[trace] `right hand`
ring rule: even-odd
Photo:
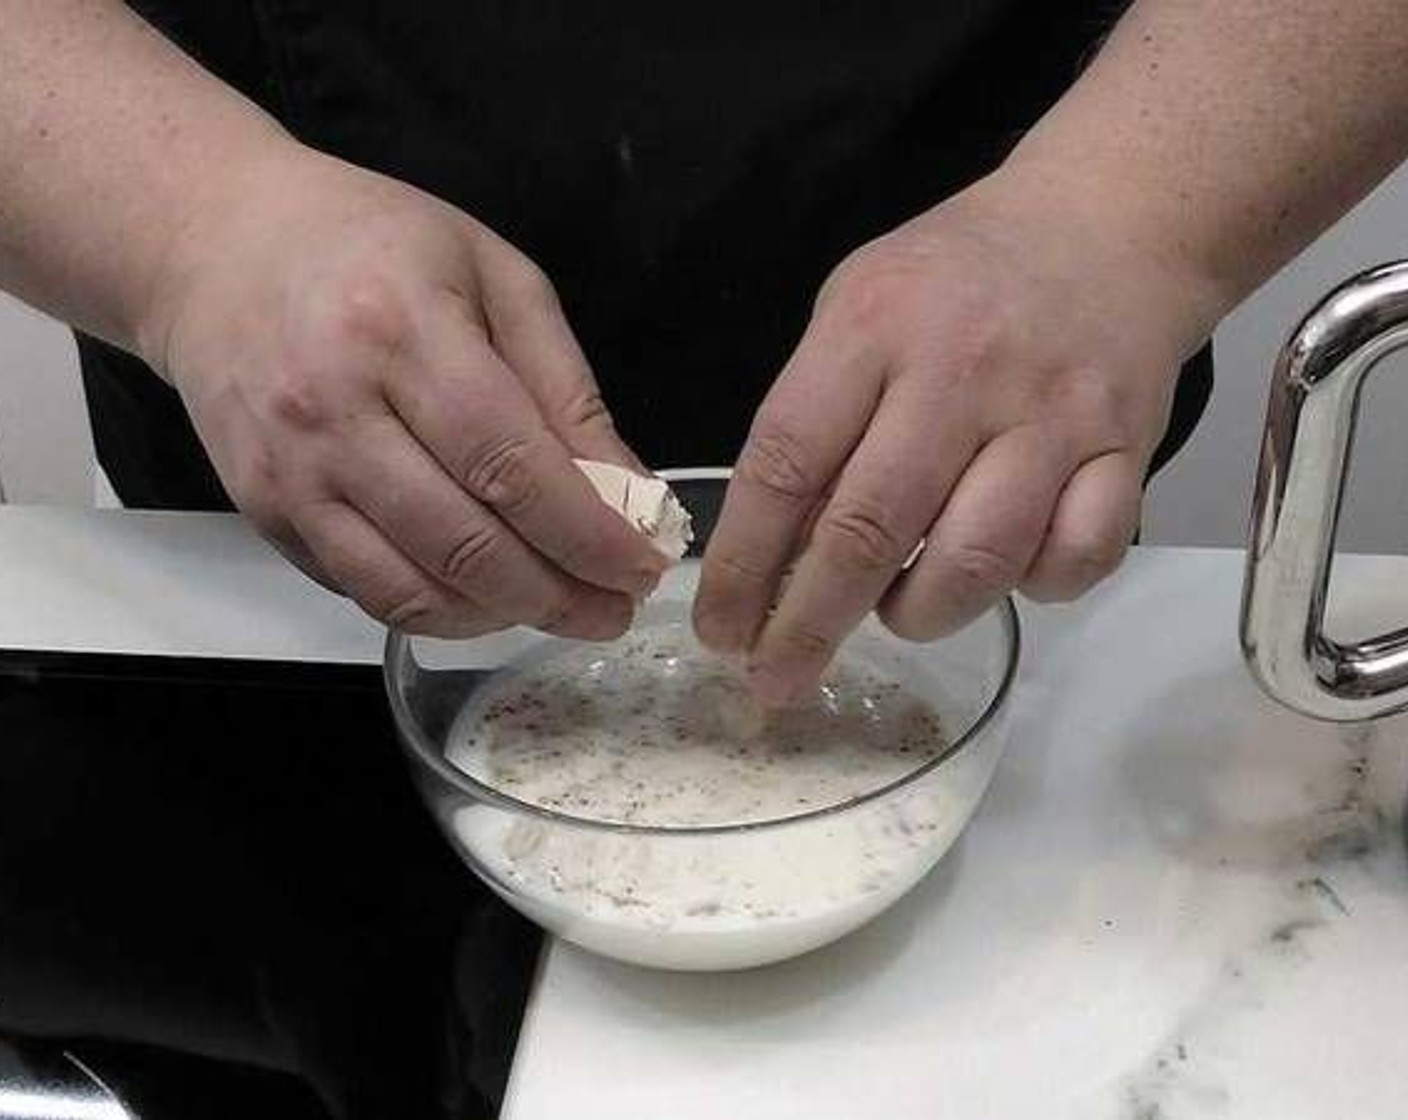
[[[546,278],[529,260],[468,215],[407,185],[299,148],[246,175],[234,204],[184,223],[154,298],[140,349],[178,390],[235,505],[294,562],[392,627],[444,636],[470,636],[520,623],[565,636],[602,639],[620,635],[631,623],[633,598],[651,589],[667,564],[649,543],[601,501],[571,461],[574,456],[640,466],[616,435],[586,361]]]

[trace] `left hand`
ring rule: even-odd
[[[757,414],[706,554],[694,616],[701,640],[723,653],[746,654],[750,684],[764,703],[786,705],[812,689],[844,638],[872,609],[902,638],[930,641],[971,621],[1014,588],[1037,600],[1069,600],[1115,569],[1137,529],[1144,473],[1165,427],[1178,370],[1213,326],[1199,281],[1078,193],[1066,205],[1049,183],[1016,182],[999,173],[849,256],[823,286],[808,330]],[[909,570],[901,567],[922,539],[927,545]],[[791,567],[785,591],[775,604],[782,575]]]

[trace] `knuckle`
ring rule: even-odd
[[[799,620],[795,620],[780,629],[777,640],[787,656],[799,658],[805,662],[827,662],[834,652],[837,644],[834,638],[815,626]]]
[[[282,424],[299,432],[310,433],[323,430],[330,425],[334,412],[327,398],[327,391],[322,378],[309,367],[295,364],[285,366],[277,376],[270,392],[269,407],[274,417]]]
[[[1023,587],[1023,594],[1037,602],[1057,602],[1075,599],[1114,572],[1123,560],[1128,544],[1115,536],[1100,536],[1077,542],[1055,543],[1048,548]]]
[[[374,603],[369,612],[379,618],[391,629],[415,633],[427,633],[435,627],[441,609],[441,597],[430,587],[423,586],[390,598],[379,610]]]
[[[461,481],[471,494],[492,506],[508,513],[521,512],[535,503],[538,497],[538,485],[530,466],[535,441],[526,435],[512,434],[484,443],[473,451],[460,473]]]
[[[742,588],[750,589],[765,586],[776,579],[776,573],[770,571],[761,563],[740,552],[732,551],[718,553],[709,557],[707,596],[711,603],[725,597],[732,591]]]
[[[1130,424],[1132,417],[1132,394],[1118,380],[1102,377],[1092,377],[1082,386],[1080,408],[1097,426],[1122,436]]]
[[[571,396],[563,405],[561,411],[561,420],[569,430],[580,431],[601,429],[614,430],[614,424],[608,408],[599,390],[591,386]]]
[[[995,597],[1004,594],[1017,584],[1023,574],[1016,559],[999,549],[977,542],[961,542],[939,547],[941,554],[948,567],[967,585],[981,594]]]
[[[1139,433],[1145,425],[1143,415],[1147,401],[1146,395],[1137,392],[1127,379],[1088,373],[1066,387],[1064,404],[1068,415],[1078,421],[1080,429],[1087,432],[1102,447],[1126,447],[1139,442]]]
[[[848,326],[867,332],[873,331],[894,311],[901,297],[894,274],[872,252],[855,256],[838,270],[827,283],[823,300],[818,306],[837,316]]]
[[[826,513],[814,532],[819,543],[823,543],[828,554],[842,561],[846,566],[866,570],[898,569],[913,545],[904,543],[893,526],[890,514],[877,503],[852,502]]]
[[[491,525],[476,525],[466,531],[455,541],[439,565],[439,575],[454,587],[478,586],[488,582],[497,568],[503,538]]]
[[[409,311],[394,282],[385,276],[374,272],[363,272],[342,282],[335,291],[331,303],[331,332],[337,341],[384,352],[394,352],[406,347],[411,329]]]
[[[515,317],[534,317],[557,312],[559,301],[555,287],[542,269],[527,258],[520,258],[505,269],[501,278],[501,299],[499,309],[503,315]]]
[[[819,486],[814,480],[802,442],[793,432],[790,426],[774,414],[765,414],[759,417],[758,425],[740,457],[736,471],[745,481],[790,504],[800,504],[813,498],[819,491]]]
[[[1123,559],[1126,549],[1126,543],[1113,536],[1100,536],[1072,543],[1063,550],[1059,563],[1067,574],[1066,584],[1077,593],[1094,585],[1114,572]]]

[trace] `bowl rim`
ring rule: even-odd
[[[927,776],[950,761],[979,739],[1006,706],[1021,662],[1022,634],[1019,614],[1011,596],[1006,595],[980,618],[996,612],[1006,642],[1007,656],[1001,679],[981,712],[957,739],[939,754],[892,781],[845,800],[796,813],[750,821],[699,825],[658,825],[606,820],[559,811],[509,795],[450,764],[425,734],[396,683],[395,670],[410,653],[412,636],[395,629],[388,630],[382,665],[383,682],[400,741],[410,755],[451,786],[475,800],[498,808],[581,829],[618,833],[679,836],[725,835],[765,831],[826,818],[882,799]],[[725,481],[732,475],[728,467],[672,468],[656,472],[667,481]],[[545,640],[565,641],[545,635]]]

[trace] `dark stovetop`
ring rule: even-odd
[[[0,1120],[6,1118],[6,1098],[33,1114],[39,1095],[24,1096],[24,1073],[72,1061],[107,1083],[140,1120],[392,1118],[404,1120],[492,1117],[502,1092],[538,946],[537,932],[491,897],[443,842],[416,796],[392,731],[377,672],[371,668],[271,666],[0,654]]]

